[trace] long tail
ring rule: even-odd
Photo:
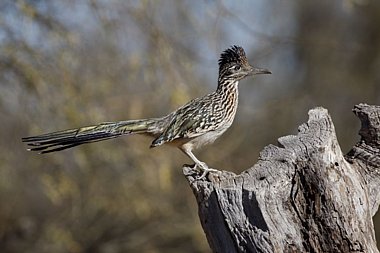
[[[31,147],[27,150],[33,151],[37,151],[40,153],[47,153],[59,151],[77,146],[83,144],[101,141],[118,137],[122,135],[137,133],[153,133],[157,131],[156,126],[159,119],[144,119],[140,120],[134,120],[115,122],[110,122],[102,123],[97,125],[49,133],[41,135],[22,138],[21,140]]]

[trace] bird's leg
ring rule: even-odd
[[[202,175],[197,179],[200,179],[204,177],[210,172],[216,172],[219,170],[213,169],[208,167],[207,164],[197,159],[193,153],[190,151],[192,150],[184,147],[182,147],[181,150],[189,157],[195,162],[196,167],[197,167],[202,171],[203,171]]]

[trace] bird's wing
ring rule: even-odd
[[[205,97],[201,98],[190,101],[189,103],[183,106],[176,111],[172,113],[172,118],[169,124],[162,134],[158,137],[152,142],[152,147],[161,145],[167,142],[173,141],[177,139],[184,138],[191,139],[216,129],[219,127],[218,120],[219,118],[223,118],[224,111],[220,110],[221,107],[215,102],[211,103],[212,99]]]

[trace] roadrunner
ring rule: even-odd
[[[30,146],[30,151],[37,151],[40,153],[47,153],[59,151],[83,144],[105,140],[129,134],[142,134],[150,136],[154,138],[151,147],[156,147],[165,144],[170,144],[176,146],[195,162],[195,166],[203,172],[201,177],[204,177],[208,172],[217,170],[209,168],[206,163],[202,162],[196,158],[192,151],[205,145],[213,142],[229,128],[233,121],[237,110],[238,102],[238,82],[245,77],[258,74],[271,74],[270,70],[253,67],[249,64],[245,53],[242,47],[238,46],[232,46],[221,54],[219,61],[219,70],[218,85],[216,91],[199,98],[194,99],[168,115],[160,118],[155,118],[101,123],[96,125],[61,131],[35,136],[23,138],[22,141],[26,143]]]

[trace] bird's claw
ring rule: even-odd
[[[210,172],[218,172],[218,170],[211,168],[209,168],[206,164],[202,162],[201,164],[196,164],[196,167],[199,167],[200,171],[203,171],[202,175],[198,178],[197,179],[199,180],[203,178]]]

